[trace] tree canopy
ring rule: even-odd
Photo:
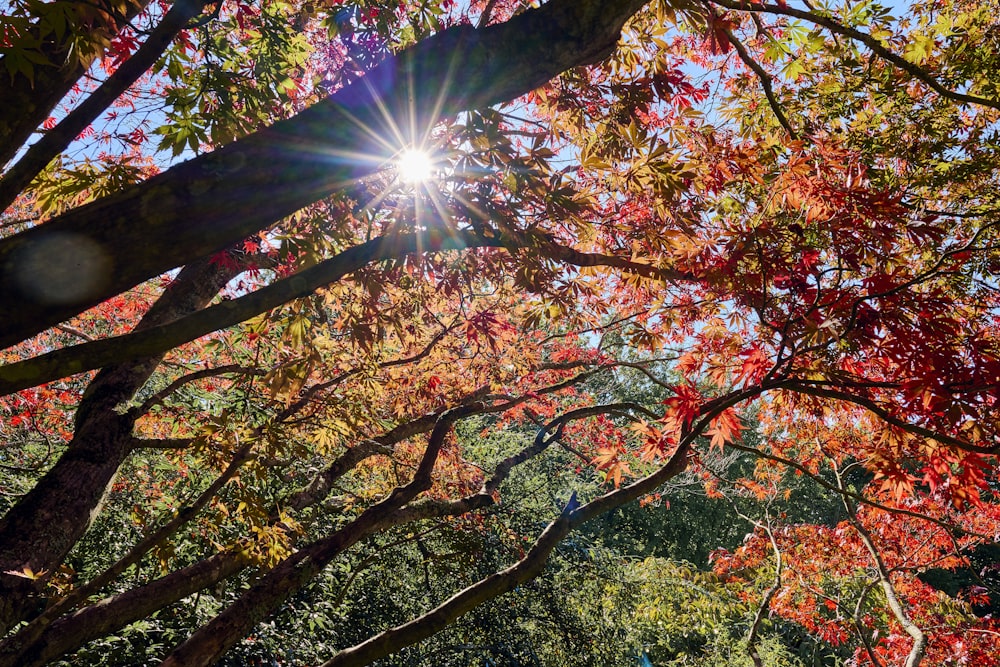
[[[0,665],[47,665],[69,657],[112,665],[134,636],[146,638],[143,660],[166,666],[240,664],[278,623],[315,639],[306,654],[269,655],[281,664],[363,665],[426,653],[439,662],[560,659],[553,636],[596,663],[628,656],[718,664],[794,664],[807,651],[861,665],[998,664],[997,584],[1000,339],[998,131],[1000,116],[1000,9],[994,1],[922,0],[903,7],[856,1],[630,0],[264,0],[4,0],[0,24],[0,622]],[[655,514],[622,515],[636,501]],[[725,505],[729,523],[707,520]]]

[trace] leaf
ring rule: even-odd
[[[709,428],[705,430],[705,435],[711,436],[710,447],[713,449],[723,450],[725,444],[740,440],[743,427],[742,423],[734,408],[730,407],[725,410],[715,417],[710,421]]]

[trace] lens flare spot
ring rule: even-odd
[[[59,232],[52,233],[20,249],[13,258],[14,279],[24,293],[39,302],[46,304],[65,304],[82,303],[92,298],[108,283],[113,264],[109,256],[97,241],[80,234]]]

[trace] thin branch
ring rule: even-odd
[[[221,366],[199,370],[180,377],[149,397],[141,404],[130,409],[128,414],[136,418],[162,403],[168,397],[184,385],[208,377],[212,377],[229,373],[237,373],[263,375],[267,372],[258,368],[246,367],[235,364]]]
[[[966,104],[985,106],[1000,110],[1000,101],[962,93],[948,89],[922,68],[910,62],[883,46],[881,42],[869,34],[847,26],[828,15],[802,10],[787,6],[731,0],[710,0],[714,4],[734,11],[747,12],[760,12],[795,17],[824,27],[832,32],[861,42],[875,54],[925,84],[943,97]]]
[[[55,328],[63,332],[77,337],[87,342],[91,342],[95,339],[81,330],[75,328],[65,324],[59,324]]]
[[[760,628],[765,616],[769,610],[771,601],[782,586],[783,568],[783,560],[782,553],[771,526],[770,516],[766,515],[766,523],[753,522],[765,531],[770,541],[775,557],[775,566],[774,581],[765,593],[759,605],[747,637],[747,651],[756,667],[764,667],[757,648]]]
[[[773,79],[749,53],[741,41],[734,35],[732,31],[727,29],[725,33],[728,40],[733,46],[740,58],[756,75],[763,89],[769,105],[779,123],[793,140],[798,139],[798,134],[787,119],[775,94],[772,85]]]
[[[879,577],[876,575],[873,581],[868,584],[862,591],[856,604],[852,619],[860,639],[873,663],[877,667],[885,667],[874,650],[869,637],[869,633],[865,631],[861,614],[864,604],[874,587],[879,585],[880,581]]]
[[[1000,445],[988,446],[979,446],[919,425],[912,424],[894,415],[871,399],[830,389],[825,389],[809,385],[804,381],[788,381],[782,384],[788,390],[809,395],[834,399],[855,404],[866,409],[884,421],[914,435],[955,447],[962,450],[976,453],[989,454],[996,454],[1000,449]]]
[[[760,629],[764,619],[770,610],[770,604],[774,597],[781,588],[783,584],[784,561],[781,549],[773,530],[770,512],[770,504],[774,499],[773,494],[764,509],[764,521],[758,521],[740,510],[736,502],[727,495],[723,495],[735,513],[746,522],[765,532],[771,544],[775,559],[775,573],[773,583],[765,592],[761,599],[747,634],[746,645],[746,652],[756,667],[764,667],[758,649]],[[741,486],[747,487],[744,482],[727,479],[723,476],[721,471],[717,471],[706,466],[710,473],[718,479],[734,487]],[[724,463],[723,471],[728,466]]]
[[[842,495],[846,495],[856,502],[890,513],[913,518],[934,524],[946,530],[949,534],[957,533],[985,540],[993,540],[992,535],[971,531],[959,525],[948,522],[938,518],[903,508],[886,505],[845,489],[841,490],[835,485],[813,473],[805,466],[794,460],[733,442],[726,446],[749,453],[755,456],[776,462],[796,470],[816,483],[826,489]]]
[[[133,438],[130,445],[130,449],[134,451],[143,449],[148,450],[182,450],[190,447],[195,443],[195,438],[167,438],[155,439]]]
[[[869,532],[858,519],[856,510],[847,495],[843,492],[845,488],[841,474],[837,466],[832,465],[838,486],[842,492],[840,496],[850,521],[872,558],[877,570],[880,583],[887,600],[891,612],[907,634],[913,639],[913,644],[905,662],[905,667],[918,667],[923,658],[928,642],[927,636],[910,618],[898,597],[888,569]]]
[[[646,368],[647,362],[642,363],[624,362],[618,361],[615,365],[634,369],[646,376],[651,382],[665,389],[671,390],[674,388],[670,384],[665,382],[658,378],[650,371]],[[663,361],[668,359],[658,359],[653,361]]]

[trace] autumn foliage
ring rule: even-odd
[[[628,571],[703,579],[732,597],[747,660],[761,665],[761,634],[784,623],[858,665],[999,664],[997,566],[975,556],[999,543],[1000,361],[997,128],[1000,112],[997,5],[951,0],[911,4],[603,0],[387,2],[116,1],[40,3],[16,0],[0,20],[0,343],[0,665],[42,665],[73,655],[102,660],[102,639],[169,617],[172,631],[147,657],[167,665],[211,665],[251,649],[261,625],[299,602],[345,605],[365,549],[388,550],[440,529],[471,553],[491,542],[517,543],[487,576],[459,576],[417,615],[386,614],[376,635],[317,644],[298,664],[367,665],[420,642],[540,574],[562,539],[633,500],[670,512],[664,484],[683,475],[711,498],[729,500],[754,527],[742,545],[714,552],[710,574],[647,562]],[[572,493],[516,527],[518,473],[557,460]],[[788,515],[805,481],[836,502],[836,516]],[[419,183],[400,178],[394,158],[413,147],[428,152],[432,176]],[[947,592],[928,583],[940,572],[972,572],[976,581]],[[341,593],[316,593],[330,576]]]

